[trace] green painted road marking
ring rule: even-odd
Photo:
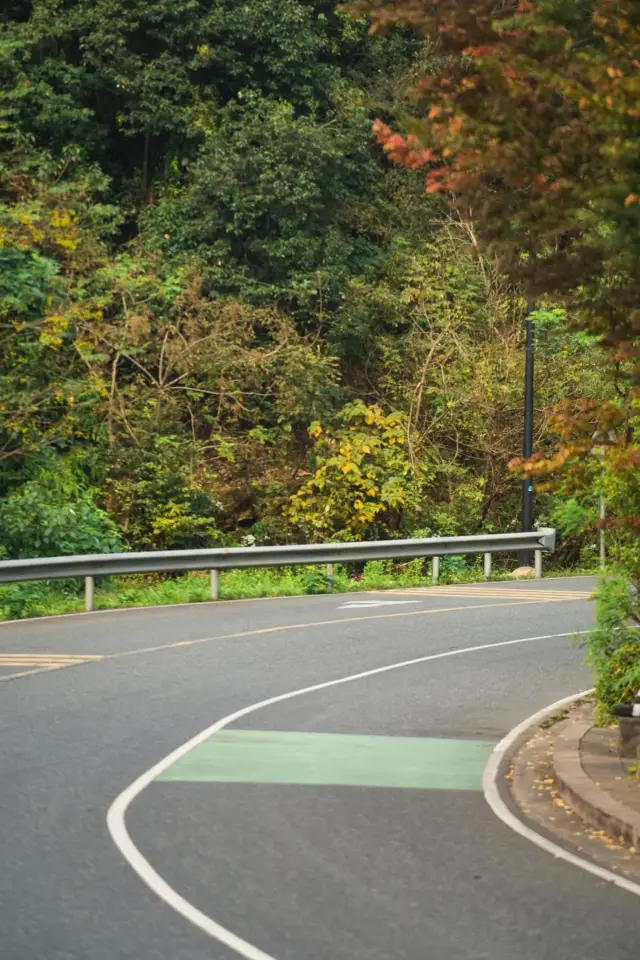
[[[481,790],[482,772],[495,743],[484,741],[468,740],[240,730],[225,730],[216,734],[181,758],[158,778],[162,781],[270,783],[275,784],[303,784],[462,790]]]

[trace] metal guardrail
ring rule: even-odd
[[[79,577],[85,577],[85,606],[87,610],[93,609],[94,577],[132,573],[210,570],[211,599],[218,599],[218,572],[230,569],[343,563],[381,559],[411,559],[421,557],[433,557],[432,576],[435,583],[439,579],[439,558],[447,555],[484,554],[484,576],[490,577],[492,553],[535,551],[536,576],[542,576],[542,551],[553,552],[555,545],[555,530],[545,528],[533,532],[459,537],[302,545],[225,548],[70,556],[0,561],[0,583]]]

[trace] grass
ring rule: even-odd
[[[568,718],[569,714],[569,710],[564,710],[557,713],[548,718],[540,724],[540,729],[547,729]]]
[[[430,562],[419,559],[401,565],[388,561],[372,561],[366,564],[361,573],[348,572],[343,566],[337,566],[329,585],[325,567],[297,567],[232,570],[220,573],[219,592],[221,600],[304,595],[329,592],[342,593],[365,590],[380,590],[431,585]],[[208,572],[200,572],[172,577],[160,577],[156,575],[130,575],[97,582],[94,599],[94,609],[112,609],[210,601]],[[16,619],[79,612],[85,608],[81,580],[67,581],[43,581],[0,585],[0,620]],[[465,562],[465,558],[442,558],[440,584],[479,582],[483,580],[481,560]],[[549,571],[548,576],[583,575],[594,571],[593,570]],[[511,580],[508,571],[497,571],[491,576],[492,581]]]

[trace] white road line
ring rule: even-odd
[[[128,808],[140,793],[173,764],[206,740],[232,723],[263,708],[307,694],[407,667],[456,656],[530,642],[573,636],[584,631],[524,638],[474,646],[424,656],[391,664],[305,687],[271,697],[238,710],[220,719],[174,750],[136,779],[112,802],[107,814],[107,825],[113,841],[124,858],[147,886],[170,907],[203,932],[248,960],[276,960],[273,957],[226,928],[201,911],[183,897],[165,881],[135,845],[124,822]]]
[[[640,885],[571,852],[538,833],[522,821],[511,811],[502,798],[498,785],[500,770],[505,757],[517,748],[518,741],[547,718],[593,692],[591,689],[559,700],[534,714],[512,729],[495,747],[484,771],[483,778],[483,788],[485,799],[498,818],[518,834],[552,855],[555,859],[561,859],[601,879],[611,883],[640,897]]]
[[[396,605],[419,603],[419,600],[383,600],[379,601],[354,601],[347,603],[341,605],[338,609],[344,609],[365,608]]]
[[[34,669],[23,670],[15,673],[8,674],[0,674],[0,682],[15,680],[38,674],[55,671],[66,667],[63,665],[52,665],[54,666],[38,667]]]

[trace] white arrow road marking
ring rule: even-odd
[[[354,601],[346,603],[340,606],[339,609],[346,609],[372,607],[377,607],[381,606],[405,604],[410,604],[420,602],[415,600],[381,600],[379,601]]]

